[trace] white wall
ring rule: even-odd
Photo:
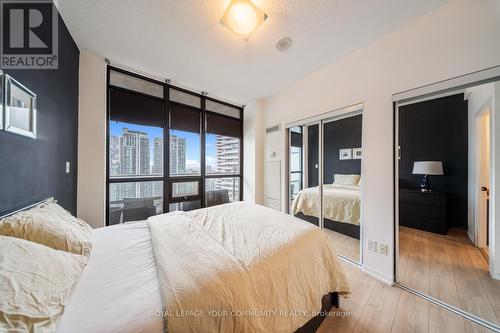
[[[78,136],[78,176],[77,199],[77,216],[83,219],[95,228],[105,226],[105,169],[106,163],[105,159],[106,149],[106,67],[104,59],[81,51],[79,72],[80,78],[79,107]]]
[[[264,204],[263,175],[264,164],[263,160],[264,130],[263,121],[264,121],[262,104],[259,102],[255,102],[246,106],[244,112],[244,167],[243,192],[244,200],[254,203],[260,204]]]
[[[466,0],[455,0],[368,45],[354,52],[337,62],[322,69],[265,100],[265,126],[290,122],[364,101],[363,140],[363,164],[362,169],[364,186],[362,199],[363,221],[363,244],[370,239],[389,244],[390,254],[385,256],[364,250],[363,262],[365,271],[387,281],[392,281],[394,276],[393,265],[394,238],[393,211],[393,110],[391,98],[392,94],[493,66],[500,65],[500,45],[497,41],[500,28],[500,2],[493,0],[470,1]],[[285,147],[283,130],[279,139],[265,142],[265,151],[277,151],[276,159],[284,159]],[[286,200],[286,184],[282,184],[282,199]]]
[[[106,66],[103,58],[90,53],[82,52],[80,58],[79,132],[78,139],[78,184],[77,215],[96,228],[105,226],[106,184],[105,186],[106,168]],[[264,136],[263,132],[263,115],[261,103],[256,102],[246,106],[244,114],[244,169],[243,188],[244,200],[256,203],[263,203],[263,167],[262,154]]]

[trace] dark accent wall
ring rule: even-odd
[[[308,147],[308,159],[307,163],[308,167],[308,187],[313,187],[319,185],[319,170],[316,166],[319,162],[319,125],[312,125],[308,127],[308,139],[307,143]]]
[[[400,188],[414,189],[419,187],[422,176],[412,174],[414,161],[443,161],[444,176],[430,176],[434,191],[442,191],[447,193],[448,206],[447,206],[448,226],[467,228],[468,192],[468,105],[462,93],[451,96],[400,107],[399,112],[399,139],[401,150],[401,157],[399,165]]]
[[[324,124],[324,184],[332,184],[334,180],[334,174],[361,174],[361,159],[339,160],[339,149],[362,148],[362,115],[358,115],[330,122]]]
[[[77,138],[78,103],[79,79],[79,50],[59,15],[59,68],[55,70],[3,70],[27,87],[37,95],[37,138],[33,139],[0,130],[0,214],[52,196],[56,198],[62,206],[76,214]],[[71,164],[71,174],[65,174],[65,164],[68,160]]]

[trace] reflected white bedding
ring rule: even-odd
[[[151,311],[161,311],[163,307],[162,303],[156,264],[151,243],[150,231],[146,221],[142,221],[98,229],[93,232],[93,249],[86,267],[75,289],[65,310],[57,329],[57,333],[116,333],[157,333],[164,332],[163,318],[149,315]]]
[[[323,214],[325,218],[339,222],[360,225],[361,217],[361,187],[352,185],[326,184],[323,187]],[[320,206],[319,199],[319,192],[318,187],[311,187],[299,191],[292,204],[292,212],[294,215],[301,212],[305,215],[319,217]]]

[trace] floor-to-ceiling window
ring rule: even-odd
[[[239,107],[157,81],[126,72],[109,66],[108,71],[107,215],[107,225],[142,220],[153,215],[176,210],[189,210],[242,200],[242,119],[243,109]]]

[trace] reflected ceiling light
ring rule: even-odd
[[[264,12],[257,7],[249,0],[232,0],[221,20],[221,22],[224,26],[248,40],[250,36],[268,17]]]

